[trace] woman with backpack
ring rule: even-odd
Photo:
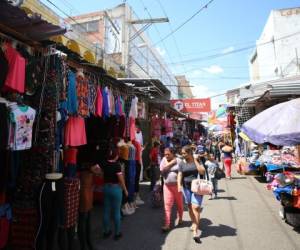
[[[165,223],[161,230],[164,232],[170,231],[170,224],[172,208],[174,204],[174,200],[176,202],[178,214],[178,220],[177,225],[180,225],[182,223],[183,211],[183,200],[181,192],[178,192],[177,183],[178,165],[181,159],[176,158],[176,153],[174,148],[167,147],[164,151],[164,156],[160,164],[160,170],[164,181],[163,192],[164,203],[165,219]]]
[[[203,176],[205,173],[205,169],[198,161],[193,155],[193,151],[192,147],[188,146],[184,146],[182,149],[182,157],[186,160],[179,163],[178,175],[177,182],[178,192],[183,192],[184,200],[188,207],[189,214],[192,224],[191,230],[193,231],[193,238],[195,242],[200,243],[200,235],[198,230],[200,219],[200,210],[202,202],[203,196],[195,194],[191,190],[191,185],[192,181],[199,177],[197,175]]]

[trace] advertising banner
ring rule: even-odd
[[[211,112],[211,102],[210,98],[203,98],[201,99],[175,99],[171,100],[171,103],[174,108],[179,111],[185,113],[194,113]]]

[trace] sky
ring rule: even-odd
[[[212,96],[224,93],[228,90],[249,82],[249,58],[255,49],[250,49],[237,53],[227,55],[228,52],[253,45],[260,36],[272,9],[278,9],[296,7],[300,7],[300,0],[214,0],[191,20],[172,35],[160,43],[159,41],[174,30],[209,2],[209,0],[127,0],[139,18],[149,18],[149,13],[154,18],[169,17],[169,23],[153,24],[146,32],[152,43],[175,75],[184,74],[190,82],[194,96],[199,98],[212,97],[213,106],[225,101],[225,96],[214,97]],[[50,0],[69,15],[76,15],[111,8],[126,1],[122,0]],[[50,6],[53,10],[60,14],[56,9]],[[46,4],[48,0],[41,0]]]

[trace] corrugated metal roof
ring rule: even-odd
[[[286,82],[283,84],[284,83],[273,84],[269,86],[268,85],[269,89],[266,91],[268,95],[268,96],[273,97],[290,95],[295,96],[300,96],[300,79],[296,82],[297,81],[291,82]]]
[[[64,34],[67,31],[59,26],[51,24],[44,20],[42,20],[40,15],[27,15],[25,11],[17,7],[12,6],[5,1],[0,1],[0,8],[1,12],[0,19],[0,23],[3,29],[13,30],[19,35],[27,39],[34,41],[39,41],[46,40],[53,36]]]

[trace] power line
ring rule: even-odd
[[[202,61],[207,60],[214,59],[229,55],[237,53],[251,49],[271,43],[291,37],[300,34],[300,31],[294,33],[275,39],[274,39],[270,41],[259,44],[257,44],[241,48],[224,53],[219,53],[203,57],[196,58],[182,61],[180,62],[175,62],[175,66],[177,64],[190,63],[188,62]],[[172,63],[168,64],[171,65],[171,64]]]
[[[215,0],[211,0],[203,6],[195,13],[181,24],[171,32],[164,37],[160,40],[155,43],[154,46],[155,46],[159,43],[165,40],[180,29],[181,28],[190,21],[202,11],[207,8],[208,8],[208,6]]]
[[[173,42],[174,40],[175,47],[179,56],[179,59],[182,60],[183,60],[183,58],[178,46],[178,44],[175,38],[174,34],[172,34]],[[163,12],[165,16],[169,16],[168,15],[165,9],[160,0],[156,0]],[[170,22],[168,23],[171,34],[173,31],[173,29]],[[183,67],[186,75],[187,72],[186,67],[183,63]]]
[[[152,16],[150,12],[146,6],[143,0],[140,0],[144,8],[144,9],[148,14],[151,19],[152,19]],[[171,57],[167,48],[164,42],[163,41],[163,45],[168,56],[171,62]],[[161,38],[161,34],[158,29],[156,25],[154,23],[154,28],[155,28],[157,33],[158,33],[159,38]],[[172,77],[167,71],[167,73],[170,78]],[[176,94],[172,89],[171,87],[171,91],[176,95]],[[167,15],[166,16],[167,18]]]

